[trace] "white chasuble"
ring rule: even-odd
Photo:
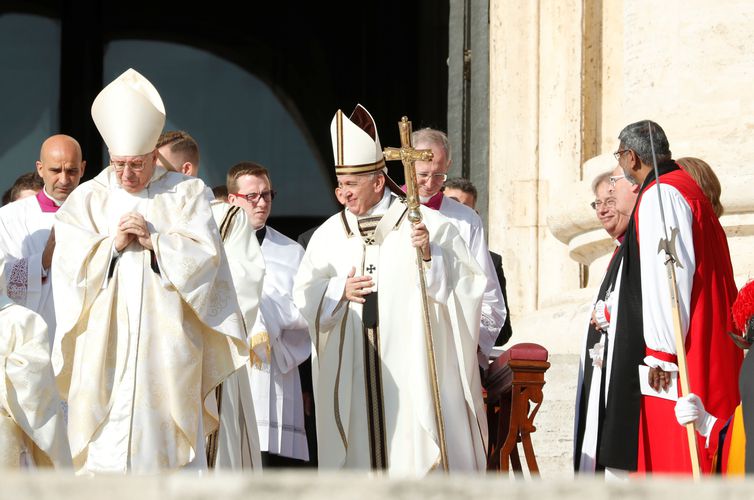
[[[56,215],[51,212],[43,212],[36,196],[30,196],[0,207],[0,251],[4,256],[4,273],[7,294],[14,302],[40,314],[48,326],[49,337],[51,342],[55,331],[55,315],[51,285],[51,272],[47,277],[43,277],[42,262],[42,255],[48,240]]]
[[[269,355],[252,364],[250,378],[260,435],[261,450],[271,453],[301,460],[309,460],[309,455],[305,430],[302,393],[298,366],[308,358],[311,352],[311,343],[306,322],[299,312],[293,300],[293,281],[304,253],[301,245],[267,225],[261,247],[265,262],[266,271],[259,315],[251,333],[251,346],[260,345],[259,339],[268,338]]]
[[[361,236],[356,217],[346,210],[330,218],[315,232],[309,244],[296,279],[294,298],[309,324],[313,345],[312,358],[320,468],[374,468],[380,429],[369,425],[381,421],[385,446],[382,467],[394,476],[421,476],[432,470],[441,470],[440,434],[434,409],[434,389],[428,370],[428,347],[424,334],[416,250],[411,244],[411,224],[406,220],[404,202],[395,199],[377,225],[372,239]],[[476,355],[479,331],[481,301],[487,280],[456,230],[443,216],[421,207],[430,238],[432,261],[424,265],[438,382],[441,411],[450,471],[484,471],[487,429]],[[364,328],[362,304],[342,299],[345,280],[353,267],[357,276],[378,273],[377,292],[378,325],[374,328]],[[378,391],[368,385],[369,380],[379,383]],[[376,352],[376,366],[367,365],[375,359],[369,352]]]
[[[79,186],[56,214],[56,245],[52,268],[56,277],[53,286],[58,321],[52,361],[60,390],[69,405],[69,437],[74,467],[80,473],[121,472],[145,473],[187,466],[205,466],[204,436],[218,428],[215,400],[204,401],[213,389],[248,360],[248,347],[229,269],[209,204],[211,196],[202,181],[156,167],[148,187],[132,195],[119,187],[113,168],[106,168],[94,179]],[[155,252],[146,251],[135,239],[119,255],[114,252],[115,229],[121,216],[130,211],[140,212],[147,222]]]
[[[9,468],[51,466],[63,468],[72,466],[64,418],[50,360],[48,334],[45,323],[39,315],[14,303],[4,295],[0,295],[0,469]]]
[[[220,421],[217,437],[214,466],[216,470],[228,469],[251,469],[262,470],[258,428],[249,379],[251,366],[248,362],[222,383],[222,389],[220,399]],[[241,209],[222,202],[213,201],[211,205],[214,218],[220,232],[247,334],[251,331],[250,327],[256,321],[265,270],[264,260],[254,232],[249,223],[245,212]],[[257,347],[264,353],[264,346]]]

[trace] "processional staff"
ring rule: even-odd
[[[411,123],[405,115],[398,124],[400,134],[401,148],[385,148],[383,152],[386,161],[397,160],[402,160],[407,191],[408,220],[415,225],[422,221],[422,215],[420,209],[420,202],[417,194],[416,183],[415,161],[431,161],[433,157],[432,150],[417,150],[413,148],[411,143],[412,127]],[[416,248],[418,272],[420,283],[425,340],[427,345],[427,357],[434,407],[435,418],[438,434],[441,462],[444,470],[448,472],[448,464],[444,425],[434,349],[434,345],[431,328],[424,270],[422,248]]]

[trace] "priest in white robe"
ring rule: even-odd
[[[267,346],[267,354],[253,361],[250,378],[260,436],[263,462],[266,467],[286,467],[299,466],[309,458],[305,428],[302,392],[298,366],[310,356],[311,348],[307,325],[293,301],[293,280],[305,251],[300,245],[266,224],[271,211],[274,195],[268,170],[254,162],[242,162],[233,166],[227,174],[228,201],[246,211],[251,227],[255,230],[265,263],[265,278],[260,304],[260,311],[251,329],[251,347],[256,350],[261,345]]]
[[[71,468],[71,459],[63,412],[50,361],[48,331],[41,316],[13,302],[0,286],[0,469],[32,468],[50,466],[57,468]]]
[[[349,119],[339,109],[331,125],[336,171],[347,209],[328,219],[312,236],[295,282],[294,297],[309,325],[313,346],[312,361],[317,417],[320,468],[386,470],[391,476],[422,476],[433,470],[484,471],[487,429],[476,355],[479,331],[481,302],[486,280],[455,228],[437,213],[422,207],[423,223],[413,227],[406,219],[407,206],[386,188],[385,164],[374,122],[365,108],[358,106]],[[437,385],[433,384],[428,367],[428,346],[425,340],[417,264],[417,247],[422,249],[434,350],[429,353],[436,359]],[[447,462],[443,464],[442,447],[447,451]]]
[[[86,163],[83,159],[80,146],[74,138],[66,135],[53,135],[43,142],[36,166],[37,172],[44,181],[44,188],[36,194],[11,203],[0,208],[0,251],[5,257],[4,275],[7,294],[15,302],[40,314],[46,323],[51,341],[55,331],[55,315],[51,284],[53,279],[50,271],[52,255],[54,248],[54,236],[51,232],[56,212],[79,182],[83,174]]]
[[[53,257],[54,291],[58,322],[52,358],[58,385],[69,405],[69,437],[74,467],[78,473],[148,473],[185,467],[206,468],[204,437],[218,427],[216,408],[206,399],[216,386],[248,361],[248,347],[228,265],[210,207],[211,195],[203,182],[156,167],[156,142],[165,122],[164,106],[156,88],[138,72],[129,69],[101,91],[92,105],[92,117],[109,150],[111,164],[92,180],[80,185],[56,215],[56,250]]]
[[[476,211],[459,202],[444,195],[442,188],[451,164],[450,145],[447,135],[442,131],[429,128],[417,130],[412,135],[412,141],[416,149],[431,149],[434,157],[431,161],[416,161],[417,188],[421,203],[425,206],[438,211],[454,225],[469,248],[470,252],[485,274],[486,282],[480,325],[478,358],[480,366],[485,370],[489,365],[489,357],[496,340],[506,320],[508,313],[501,288],[487,244],[482,220]]]

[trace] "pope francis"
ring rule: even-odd
[[[392,476],[421,476],[433,470],[467,471],[484,470],[487,430],[476,358],[482,297],[486,280],[454,227],[442,216],[422,207],[424,222],[414,226],[406,219],[407,204],[387,189],[385,163],[373,119],[365,109],[359,105],[349,118],[338,110],[331,125],[336,174],[346,208],[326,221],[312,236],[295,281],[294,298],[308,322],[313,343],[312,361],[316,403],[320,467],[385,470]],[[421,249],[429,307],[437,381],[428,368],[428,346],[424,334],[416,248]],[[442,449],[447,450],[447,463],[443,458]]]

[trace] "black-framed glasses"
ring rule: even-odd
[[[260,198],[269,203],[273,200],[276,194],[275,190],[267,190],[260,193],[254,192],[245,194],[239,193],[230,193],[236,196],[241,197],[245,199],[250,203],[254,204],[258,202]]]
[[[615,198],[609,198],[605,200],[596,200],[590,203],[591,208],[594,210],[599,210],[604,206],[608,208],[614,208],[616,204]]]
[[[623,150],[619,150],[613,153],[616,160],[620,160],[620,158],[622,155],[623,154],[631,150],[629,149],[625,149]]]

